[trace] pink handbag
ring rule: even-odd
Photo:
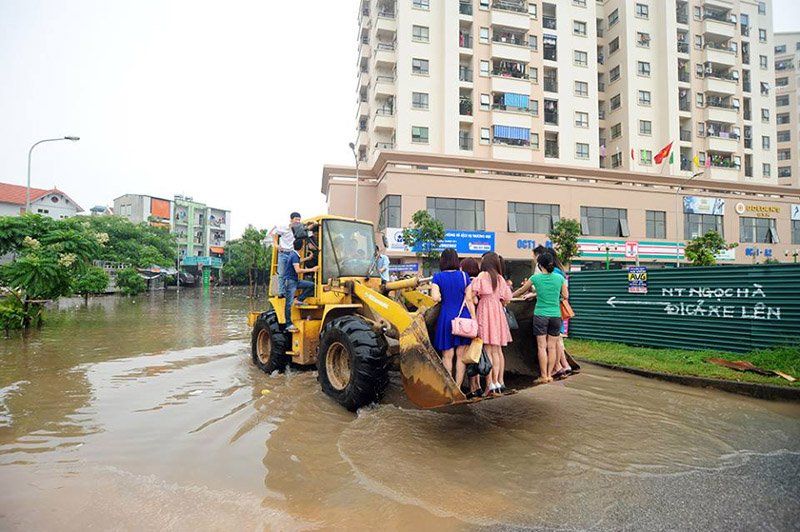
[[[475,319],[469,318],[464,318],[460,317],[466,305],[466,296],[459,311],[458,316],[451,321],[451,330],[453,335],[474,339],[478,334],[478,323]],[[465,286],[465,291],[468,284],[466,278],[466,274],[462,272],[464,274]]]

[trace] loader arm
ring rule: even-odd
[[[410,400],[417,405],[424,408],[436,407],[466,400],[464,394],[459,390],[451,376],[446,371],[428,336],[424,315],[428,307],[420,307],[413,315],[402,305],[359,282],[353,282],[353,292],[357,299],[397,329],[399,334],[400,356],[400,367],[404,389]]]

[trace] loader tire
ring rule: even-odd
[[[254,325],[252,332],[251,346],[253,363],[260,369],[268,374],[276,371],[283,372],[292,358],[286,353],[289,348],[290,342],[288,335],[282,331],[274,310],[270,310],[261,314]]]
[[[322,332],[317,362],[318,376],[323,392],[351,411],[355,411],[374,402],[380,401],[388,384],[388,360],[386,355],[387,345],[384,337],[373,330],[367,322],[358,316],[343,316],[333,320],[326,325]]]

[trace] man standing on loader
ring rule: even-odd
[[[305,231],[301,221],[301,215],[297,212],[290,213],[290,221],[289,225],[283,226],[274,226],[269,233],[278,249],[278,259],[277,270],[279,278],[278,289],[280,297],[286,297],[286,275],[290,266],[288,262],[294,252],[294,243],[296,238],[303,238]]]

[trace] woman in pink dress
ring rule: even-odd
[[[471,315],[475,317],[478,322],[479,337],[483,340],[486,352],[492,363],[492,369],[487,378],[487,395],[505,392],[504,379],[504,369],[505,363],[502,348],[512,341],[511,334],[503,307],[512,299],[512,293],[503,277],[499,257],[495,252],[485,254],[481,262],[481,273],[473,280],[466,294],[466,299]],[[477,299],[477,310],[475,306],[475,299]]]

